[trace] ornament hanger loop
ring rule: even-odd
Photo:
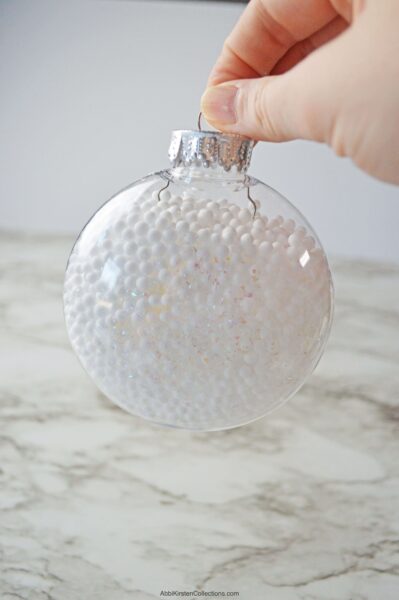
[[[202,113],[200,110],[198,117],[197,126],[199,131],[202,131],[201,122],[202,117]]]
[[[165,190],[169,187],[170,183],[170,180],[168,180],[165,186],[161,188],[158,192],[158,203],[161,199],[161,192]]]
[[[257,212],[257,207],[256,203],[250,194],[250,190],[249,183],[246,184],[247,192],[247,196],[248,200],[252,205],[254,210],[252,219],[253,218],[254,220]]]

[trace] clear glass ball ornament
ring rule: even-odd
[[[67,265],[64,290],[64,307],[66,324],[72,346],[86,371],[104,394],[127,411],[159,424],[195,430],[218,430],[242,425],[260,417],[283,403],[298,390],[315,367],[320,358],[330,330],[333,306],[332,280],[326,256],[316,235],[299,211],[276,191],[246,173],[254,142],[235,135],[200,131],[177,131],[173,133],[169,154],[172,164],[170,169],[147,176],[120,192],[99,209],[77,238]]]

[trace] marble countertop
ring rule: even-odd
[[[63,273],[72,238],[0,235],[1,376],[0,381],[0,596],[2,600],[144,600],[167,597],[161,591],[198,592],[196,597],[224,597],[199,592],[239,592],[239,600],[397,600],[399,596],[399,368],[399,267],[342,261],[334,265],[337,300],[335,320],[328,348],[315,373],[293,400],[272,415],[243,428],[217,433],[192,433],[159,428],[121,411],[102,396],[84,373],[70,349],[64,329],[61,296]]]

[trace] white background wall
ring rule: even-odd
[[[137,178],[167,165],[167,150],[171,128],[195,128],[201,94],[209,71],[225,37],[244,8],[239,5],[193,2],[109,1],[0,0],[0,227],[38,231],[78,232],[94,210],[115,192]],[[298,206],[314,226],[327,250],[333,254],[399,261],[399,188],[378,182],[362,173],[347,160],[336,158],[328,148],[307,142],[294,142],[280,145],[259,144],[255,152],[251,173],[279,190]]]

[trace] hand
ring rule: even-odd
[[[208,122],[218,129],[241,134],[257,140],[284,141],[299,138],[328,143],[339,156],[349,156],[363,170],[383,180],[399,184],[399,0],[252,0],[224,44],[222,52],[212,71],[201,104],[201,109]]]

